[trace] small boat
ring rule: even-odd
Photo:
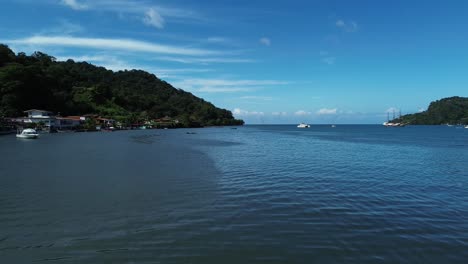
[[[309,124],[301,123],[296,127],[301,128],[310,128],[310,125]]]
[[[337,126],[335,125],[331,125],[332,128],[335,128]]]
[[[38,138],[39,135],[36,130],[32,129],[25,129],[20,132],[19,130],[18,133],[16,135],[17,138],[30,139],[34,139]]]
[[[468,129],[468,125],[467,126],[466,124],[465,129]]]

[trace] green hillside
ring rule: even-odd
[[[122,71],[115,72],[84,62],[75,62],[71,60],[64,62],[57,62],[54,57],[40,52],[36,52],[29,56],[23,53],[16,54],[5,45],[0,45],[0,117],[22,116],[25,109],[46,109],[64,115],[98,114],[102,116],[131,121],[167,117],[180,120],[182,126],[241,125],[244,121],[235,119],[230,111],[218,108],[188,92],[175,88],[168,83],[159,79],[154,75],[140,70]]]
[[[429,125],[452,124],[468,124],[468,98],[464,97],[459,97],[455,96],[431,102],[427,110],[423,112],[414,114],[405,115],[401,117],[401,122],[417,125]]]

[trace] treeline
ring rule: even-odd
[[[141,70],[121,71],[116,72],[84,62],[77,62],[70,60],[63,62],[59,62],[53,57],[41,52],[35,52],[29,56],[21,52],[16,54],[5,45],[0,44],[0,117],[11,117],[24,115],[23,111],[29,109],[44,109],[59,113],[64,116],[69,115],[95,114],[129,122],[135,122],[142,120],[156,119],[168,116],[179,121],[184,126],[242,125],[244,121],[235,119],[230,111],[218,108],[188,92],[175,88],[168,83],[159,79],[154,75]]]
[[[402,122],[417,125],[429,125],[452,124],[468,124],[468,98],[464,97],[459,97],[455,96],[431,102],[427,110],[423,112],[414,114],[405,115],[401,117]]]

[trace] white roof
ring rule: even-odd
[[[30,109],[30,110],[23,111],[27,113],[30,112],[40,112],[49,113],[53,113],[51,111],[43,110],[34,109]]]

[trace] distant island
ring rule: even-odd
[[[29,56],[22,52],[16,54],[6,45],[0,44],[0,118],[7,117],[23,116],[26,109],[45,109],[63,116],[69,115],[78,116],[91,114],[113,119],[125,124],[142,123],[148,120],[165,119],[177,120],[177,127],[225,126],[232,125],[244,125],[243,120],[235,119],[230,111],[218,108],[212,104],[183,90],[175,88],[170,84],[147,72],[139,70],[121,71],[116,72],[84,62],[76,62],[70,59],[61,63],[53,57],[41,52],[35,52]]]
[[[410,114],[402,116],[392,121],[392,122],[396,122],[414,125],[434,125],[449,124],[453,125],[462,124],[468,124],[468,98],[455,96],[454,97],[444,98],[430,103],[430,104],[427,110],[420,113]]]

